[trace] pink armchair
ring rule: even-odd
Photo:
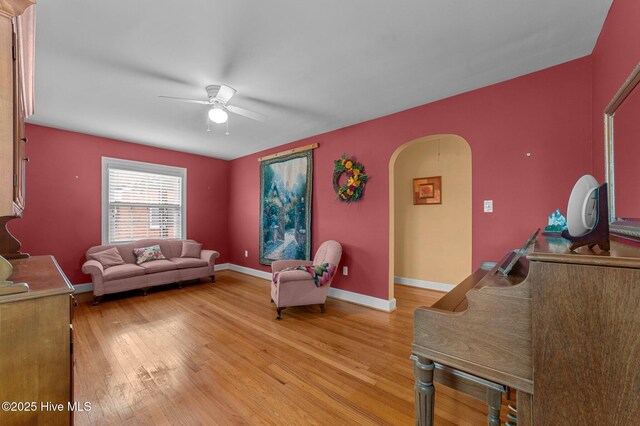
[[[272,262],[272,274],[278,273],[277,280],[271,282],[271,300],[275,303],[277,311],[277,319],[281,319],[281,313],[286,307],[319,304],[321,310],[324,314],[324,305],[332,279],[318,287],[309,273],[302,270],[295,270],[283,271],[283,269],[300,266],[319,265],[326,263],[335,265],[336,271],[342,254],[342,246],[336,241],[330,240],[321,244],[316,253],[313,261],[295,260],[281,260]]]

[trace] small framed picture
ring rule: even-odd
[[[414,205],[433,204],[441,204],[442,191],[441,184],[441,176],[435,176],[437,177],[415,178],[413,181]]]

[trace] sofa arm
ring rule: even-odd
[[[96,260],[88,260],[83,264],[82,268],[82,272],[93,276],[98,274],[101,278],[103,275],[104,269],[101,263]]]
[[[309,266],[313,265],[313,261],[307,260],[302,260],[289,259],[285,260],[281,260],[273,261],[271,265],[273,273],[277,272],[287,268],[299,266]]]
[[[88,260],[83,264],[82,268],[82,272],[86,274],[90,274],[93,286],[93,292],[94,296],[100,296],[104,294],[104,288],[103,277],[104,269],[101,263],[95,260]]]
[[[200,258],[208,262],[209,266],[214,266],[215,264],[215,260],[220,256],[219,252],[211,250],[201,250],[201,253]]]

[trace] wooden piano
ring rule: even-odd
[[[432,306],[417,308],[414,314],[414,338],[412,352],[416,382],[416,424],[432,426],[434,417],[434,381],[486,400],[489,406],[488,425],[500,425],[501,394],[511,388],[517,391],[517,425],[621,425],[640,424],[640,248],[612,240],[610,252],[592,251],[584,247],[575,252],[569,250],[570,243],[557,235],[531,236],[525,255],[509,253],[491,269],[479,269]],[[507,267],[511,269],[506,276],[501,271]]]

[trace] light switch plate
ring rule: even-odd
[[[344,276],[348,276],[348,268],[347,266],[343,266],[343,271],[342,271]]]
[[[493,212],[493,200],[484,200],[484,212],[487,213]]]
[[[245,250],[244,254],[246,258],[247,256],[248,258],[248,250]]]

